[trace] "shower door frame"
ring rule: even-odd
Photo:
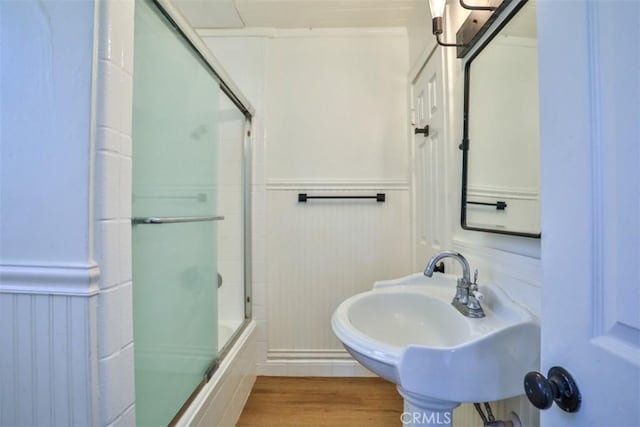
[[[252,120],[255,113],[255,109],[218,62],[204,43],[173,5],[167,0],[152,0],[150,1],[184,39],[196,55],[200,57],[209,69],[218,83],[221,90],[240,111],[245,117],[243,129],[242,190],[242,205],[243,226],[242,230],[244,287],[244,319],[223,347],[218,349],[218,355],[211,369],[207,371],[203,380],[194,390],[174,416],[168,425],[175,425],[180,419],[204,387],[217,371],[220,363],[233,347],[251,321],[252,317],[252,244],[251,239],[252,217],[251,213],[252,197],[252,148],[253,144],[252,131]]]

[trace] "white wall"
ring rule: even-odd
[[[94,396],[98,385],[97,360],[93,356],[97,347],[97,332],[95,327],[98,269],[93,261],[90,243],[92,232],[90,203],[92,138],[91,130],[94,5],[91,1],[74,4],[72,17],[70,2],[0,2],[0,143],[0,318],[2,322],[0,335],[0,425],[73,424],[95,424],[100,417]]]
[[[432,27],[430,10],[428,1],[422,1],[416,4],[416,11],[412,16],[407,28],[409,40],[409,60],[410,68],[414,75],[423,66],[429,54],[436,45],[435,39],[432,35]]]
[[[392,36],[362,33],[343,36],[316,36],[313,31],[280,32],[278,37],[271,40],[267,75],[268,91],[266,111],[268,128],[266,159],[268,181],[283,180],[335,181],[350,180],[407,180],[408,160],[405,132],[407,120],[406,105],[406,75],[408,68],[406,37],[402,33]]]
[[[232,75],[257,109],[254,160],[254,223],[253,237],[254,273],[254,317],[258,323],[258,369],[261,374],[322,375],[351,375],[365,373],[349,360],[330,330],[329,317],[335,306],[347,296],[370,288],[373,281],[382,277],[395,277],[410,272],[408,162],[406,78],[408,71],[408,45],[406,32],[396,29],[269,30],[256,29],[244,31],[200,31],[207,44]],[[306,205],[297,204],[297,192],[369,194],[387,192],[386,204],[345,202],[321,205],[311,202]],[[285,328],[294,323],[301,333]],[[342,257],[331,247],[343,250]]]
[[[129,245],[127,232],[130,228],[130,134],[133,1],[95,2],[87,0],[75,2],[59,1],[43,2],[29,1],[0,3],[2,102],[1,140],[2,144],[0,283],[0,302],[4,328],[0,336],[1,378],[13,378],[0,384],[0,425],[58,424],[62,425],[133,424],[133,373]]]
[[[410,272],[408,165],[406,78],[408,70],[407,38],[403,31],[344,30],[319,34],[308,30],[279,33],[270,43],[267,74],[266,169],[267,208],[267,299],[268,345],[263,373],[281,373],[283,368],[291,375],[330,375],[334,373],[335,361],[346,356],[341,345],[334,337],[330,325],[330,317],[337,305],[350,295],[370,289],[373,282],[382,278],[397,277]],[[298,191],[313,194],[388,194],[386,203],[342,201],[297,203]]]

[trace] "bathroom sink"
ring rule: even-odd
[[[457,277],[438,273],[429,279],[420,273],[394,280],[375,283],[373,290],[350,297],[338,307],[332,317],[332,325],[334,332],[354,358],[376,374],[396,384],[403,397],[425,398],[432,402],[450,403],[449,407],[454,407],[463,402],[484,402],[500,400],[522,394],[522,380],[526,372],[539,369],[540,331],[538,321],[532,314],[509,298],[498,286],[480,284],[479,289],[484,295],[483,307],[486,316],[482,318],[470,318],[463,315],[450,304],[456,290]]]

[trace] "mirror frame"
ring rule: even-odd
[[[477,231],[516,236],[541,239],[541,233],[530,233],[514,231],[494,229],[471,226],[467,224],[467,214],[466,210],[467,202],[468,176],[469,127],[469,102],[471,65],[473,61],[483,50],[492,41],[529,0],[520,0],[511,11],[509,11],[505,18],[501,20],[496,28],[490,32],[488,36],[473,52],[465,62],[464,71],[464,92],[463,127],[463,138],[459,148],[462,152],[462,185],[461,208],[461,226],[464,230]]]

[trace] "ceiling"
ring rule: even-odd
[[[173,0],[174,3],[194,28],[233,28],[256,27],[285,28],[377,27],[406,27],[412,16],[426,0]]]

